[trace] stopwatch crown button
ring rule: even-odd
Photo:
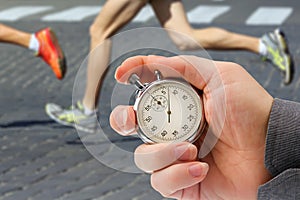
[[[143,90],[144,88],[144,86],[140,81],[139,75],[138,77],[137,74],[131,74],[131,77],[130,75],[128,82],[129,80],[129,83],[136,86],[139,90]]]

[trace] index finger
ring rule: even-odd
[[[217,71],[214,61],[194,56],[177,56],[173,57],[153,56],[135,56],[125,60],[118,68],[115,75],[116,79],[120,82],[126,83],[131,74],[135,73],[141,77],[142,81],[152,81],[148,79],[154,79],[154,71],[158,70],[165,76],[176,76],[175,74],[182,76],[185,80],[189,82],[196,87],[202,90]]]

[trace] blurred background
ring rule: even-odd
[[[75,0],[0,0],[0,22],[24,31],[31,32],[50,26],[54,29],[66,56],[68,65],[68,71],[66,76],[62,81],[56,80],[49,67],[38,58],[34,58],[28,50],[9,44],[0,43],[0,200],[44,199],[81,200],[89,199],[110,200],[117,200],[142,199],[153,200],[164,199],[150,187],[148,174],[130,174],[110,169],[93,158],[81,143],[74,129],[65,127],[55,123],[45,114],[44,107],[47,102],[55,102],[67,106],[72,103],[72,91],[75,77],[78,69],[89,52],[89,27],[97,13],[101,10],[104,0],[87,0],[83,1]],[[204,0],[200,1],[190,0],[182,0],[190,20],[193,26],[198,28],[210,26],[222,27],[229,30],[259,37],[266,32],[271,31],[278,27],[283,29],[288,39],[290,50],[294,58],[296,71],[292,84],[284,87],[281,83],[280,73],[268,63],[262,62],[258,56],[249,52],[235,51],[208,51],[211,57],[215,60],[233,61],[241,65],[274,97],[296,101],[300,101],[300,81],[298,68],[300,49],[300,1],[288,0],[254,0],[250,2],[246,0]],[[132,22],[124,27],[121,31],[142,27],[161,27],[150,7],[145,7]],[[120,138],[115,138],[115,142],[133,149],[130,141]],[[107,81],[113,81],[113,76],[109,76]],[[109,109],[103,113],[109,114]]]

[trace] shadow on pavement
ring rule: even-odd
[[[20,120],[22,121],[17,121],[5,123],[1,123],[0,126],[0,128],[12,128],[27,127],[43,125],[45,125],[58,124],[55,121],[51,120]]]

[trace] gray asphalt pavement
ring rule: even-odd
[[[19,47],[6,44],[0,44],[0,150],[0,200],[44,199],[77,200],[93,199],[106,200],[155,200],[163,198],[150,187],[148,174],[132,174],[118,171],[110,168],[97,161],[85,148],[78,139],[76,131],[72,128],[60,126],[47,117],[44,111],[44,107],[47,102],[55,102],[68,107],[72,101],[72,90],[76,73],[80,65],[88,53],[89,45],[88,31],[91,20],[71,23],[57,22],[42,22],[36,19],[29,19],[4,23],[31,32],[49,25],[55,30],[65,52],[68,64],[68,73],[64,80],[60,81],[56,80],[50,69],[44,62],[34,56],[28,51]],[[296,73],[293,83],[288,86],[282,86],[280,75],[270,64],[262,62],[258,56],[247,52],[227,51],[209,51],[212,58],[216,60],[232,61],[241,64],[269,93],[275,97],[296,101],[300,101],[300,82],[299,69],[300,41],[298,35],[300,29],[299,22],[293,18],[289,22],[281,25],[290,41],[290,48],[295,61]],[[267,31],[273,30],[276,26],[248,26],[241,22],[231,23],[220,20],[208,25],[214,25],[238,32],[258,36]],[[131,141],[114,135],[112,141],[125,148],[132,150],[140,141]],[[1,8],[24,3],[24,1],[2,1]],[[122,30],[125,30],[144,26],[145,24],[131,23]],[[109,106],[104,105],[101,112],[106,120],[109,115]],[[80,1],[65,1],[64,5],[57,0],[57,6],[73,5]],[[35,1],[27,0],[25,4],[40,3],[49,4],[50,1]],[[146,25],[159,27],[156,20],[150,20]],[[298,4],[293,1],[286,1],[286,5],[290,5],[299,8]],[[105,79],[108,85],[114,81],[112,76]],[[108,121],[103,121],[103,128],[109,129]],[[89,0],[86,4],[94,5],[100,2]],[[192,7],[195,1],[187,1],[187,7]],[[254,1],[254,4],[262,4],[270,1]],[[207,25],[197,24],[196,27],[203,27]],[[214,1],[205,1],[205,3],[217,3]],[[233,1],[223,1],[227,4]]]

